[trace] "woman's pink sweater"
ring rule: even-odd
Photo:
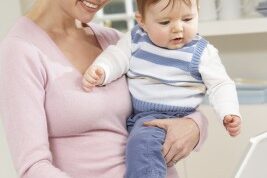
[[[92,92],[88,93],[84,92],[81,87],[82,74],[72,65],[46,33],[29,19],[22,16],[15,24],[1,44],[0,51],[0,112],[3,119],[9,146],[16,170],[21,178],[123,178],[125,170],[125,146],[127,139],[126,120],[131,113],[131,104],[125,76],[106,86],[97,88]],[[94,32],[97,39],[103,49],[119,40],[119,34],[114,30],[91,24],[90,26]],[[207,124],[205,118],[196,112],[193,117],[201,129],[201,138],[198,148],[206,137]],[[174,167],[169,170],[168,178],[177,178]]]

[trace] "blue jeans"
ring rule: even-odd
[[[149,127],[143,126],[143,123],[154,119],[158,119],[178,117],[176,112],[174,115],[173,113],[169,114],[147,113],[140,113],[132,117],[127,120],[127,127],[129,132],[130,132],[126,149],[126,173],[125,178],[165,178],[167,175],[167,167],[164,158],[162,154],[162,146],[164,142],[165,138],[165,130],[157,127]]]

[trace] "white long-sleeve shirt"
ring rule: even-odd
[[[129,88],[132,95],[134,110],[139,112],[155,110],[160,112],[163,111],[180,111],[185,115],[194,111],[202,101],[207,89],[210,102],[222,121],[226,115],[230,114],[240,116],[239,107],[236,90],[234,82],[230,79],[226,72],[224,67],[221,62],[217,49],[210,44],[203,38],[197,35],[190,43],[179,49],[171,50],[155,46],[150,40],[145,32],[137,26],[132,31],[127,33],[117,44],[109,47],[98,57],[94,64],[103,68],[106,74],[104,84],[109,83],[127,72]]]

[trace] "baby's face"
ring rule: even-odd
[[[145,17],[142,27],[147,33],[152,42],[156,45],[164,48],[173,49],[181,48],[188,43],[192,41],[192,40],[196,35],[198,31],[198,9],[197,5],[196,0],[193,0],[191,6],[189,6],[182,1],[174,0],[167,6],[169,0],[162,0],[157,3],[150,5],[146,10]]]

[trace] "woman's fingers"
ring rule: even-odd
[[[144,122],[144,126],[152,126],[161,128],[165,130],[166,130],[168,122],[168,120],[171,120],[169,119],[156,119],[146,122]]]
[[[167,154],[169,153],[169,152],[171,148],[172,144],[172,140],[169,138],[167,138],[167,134],[165,140],[165,141],[162,148],[162,153],[166,161]]]
[[[178,118],[176,119],[158,119],[154,120],[144,123],[145,126],[153,126],[163,128],[166,132],[165,142],[164,143],[162,152],[168,166],[171,166],[176,162],[187,156],[193,149],[198,142],[199,138],[199,131],[198,127],[195,122],[190,119],[184,119]]]
[[[175,163],[178,162],[181,158],[182,156],[183,158],[183,150],[182,146],[174,143],[175,144],[172,144],[168,152],[165,157],[165,160],[167,164],[167,166],[172,166],[174,162]]]
[[[164,129],[166,131],[166,135],[165,140],[163,146],[162,153],[164,157],[166,156],[170,149],[173,141],[174,141],[174,139],[169,133],[167,130],[167,129],[171,123],[171,119],[155,119],[153,120],[148,122],[144,122],[145,127],[146,126],[150,126],[157,127]]]
[[[192,151],[193,147],[191,148],[187,142],[186,144],[186,139],[174,137],[173,136],[169,136],[173,138],[167,138],[167,136],[166,136],[166,140],[171,140],[171,144],[167,147],[164,145],[162,146],[168,149],[167,153],[164,157],[166,162],[169,167],[173,165],[175,163],[179,161],[185,157],[188,156],[191,151]],[[171,131],[167,135],[173,135],[173,132],[172,134]]]
[[[168,162],[167,165],[169,167],[173,166],[178,162],[187,156],[189,155],[185,153],[183,153],[182,151],[178,153],[171,159],[172,160]]]
[[[166,132],[165,143],[164,141],[163,148],[163,155],[165,159],[166,163],[170,162],[170,161],[174,156],[176,153],[174,149],[173,145],[176,139],[176,137],[169,128],[168,130],[167,128]]]

